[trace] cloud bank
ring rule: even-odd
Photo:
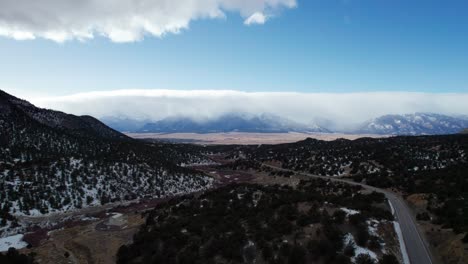
[[[42,107],[49,108],[80,115],[91,115],[98,118],[107,117],[119,117],[155,121],[168,117],[184,116],[199,120],[213,119],[229,112],[256,114],[268,113],[278,115],[302,123],[308,123],[319,120],[333,123],[337,129],[349,128],[371,118],[387,114],[402,114],[418,112],[431,112],[452,115],[468,115],[468,93],[423,93],[401,92],[337,93],[306,93],[284,92],[247,92],[228,90],[196,90],[192,91],[172,90],[117,90],[83,93],[66,96],[25,98]]]
[[[238,12],[245,20],[245,25],[256,24],[264,24],[268,17],[283,8],[292,8],[296,6],[296,0],[0,0],[0,36],[21,40],[43,38],[59,42],[74,39],[84,40],[93,38],[97,35],[107,37],[115,42],[129,42],[141,40],[146,34],[160,37],[168,33],[177,33],[189,27],[189,23],[193,20],[202,19],[225,18],[227,12]]]

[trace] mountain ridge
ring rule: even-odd
[[[0,213],[0,236],[16,228],[27,228],[18,223],[16,216],[25,215],[44,215],[92,206],[97,206],[112,202],[127,201],[146,197],[157,198],[203,190],[211,186],[212,178],[181,165],[205,161],[201,155],[195,153],[192,146],[147,143],[129,138],[109,128],[90,116],[79,117],[55,111],[37,108],[28,102],[1,92],[0,97],[0,205],[2,209]]]
[[[0,107],[5,111],[4,114],[10,113],[11,111],[18,110],[29,116],[29,117],[42,124],[51,128],[56,128],[61,129],[70,133],[79,134],[89,136],[96,136],[115,139],[128,139],[128,137],[121,133],[115,130],[110,128],[96,118],[87,115],[83,116],[78,116],[48,109],[39,108],[25,100],[20,99],[1,90],[0,91]]]
[[[370,120],[364,123],[356,132],[362,133],[373,134],[409,135],[426,135],[449,134],[456,134],[464,128],[468,126],[468,119],[460,118],[433,113],[413,113],[415,114],[393,115],[385,115]]]
[[[398,115],[394,114],[384,115],[361,123],[353,128],[345,129],[338,129],[338,125],[327,119],[315,119],[307,124],[297,122],[275,115],[268,114],[252,115],[245,115],[237,113],[228,113],[214,119],[198,121],[188,117],[170,117],[154,122],[132,120],[128,118],[122,118],[120,123],[117,118],[100,119],[112,127],[121,131],[139,133],[213,133],[236,132],[273,133],[299,132],[308,133],[336,133],[359,134],[396,135],[425,135],[448,134],[456,134],[468,126],[468,119],[463,116],[452,116],[433,113],[419,113]]]
[[[227,113],[215,118],[204,120],[196,120],[190,117],[170,117],[154,122],[148,122],[140,128],[133,131],[139,133],[190,133],[194,132],[199,133],[243,132],[270,133],[293,132],[330,132],[326,129],[314,124],[305,125],[276,115],[270,114],[251,115],[243,113]],[[113,122],[107,123],[117,128],[122,126]],[[116,121],[116,119],[105,118],[101,119],[104,123],[108,120]],[[134,127],[136,123],[141,122],[136,120],[127,127]],[[129,118],[122,118],[123,122],[129,122]]]

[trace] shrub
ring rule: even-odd
[[[376,262],[369,256],[371,255],[365,254],[359,254],[355,259],[355,263],[358,264],[376,264]]]
[[[468,243],[468,233],[466,234],[465,235],[462,240],[463,243]]]
[[[399,263],[396,257],[392,254],[386,254],[382,256],[383,257],[379,259],[379,264],[399,264]]]
[[[381,245],[378,237],[374,236],[371,236],[368,242],[368,248],[372,250],[379,250],[381,249]]]
[[[360,247],[365,247],[367,244],[369,238],[369,234],[366,226],[362,225],[361,224],[358,228],[356,237],[356,241],[357,245],[362,246]]]
[[[338,210],[334,212],[333,217],[333,221],[338,224],[343,224],[344,221],[346,217],[346,213],[345,212],[341,210]]]
[[[426,212],[422,212],[424,213],[419,213],[416,215],[416,219],[419,221],[429,221],[430,219],[430,217],[428,213]]]
[[[299,245],[295,245],[291,250],[289,256],[289,263],[293,264],[300,263],[305,263],[306,261],[306,251],[303,247]]]
[[[344,255],[351,257],[353,257],[355,254],[355,246],[354,242],[350,241],[345,247],[343,251]]]

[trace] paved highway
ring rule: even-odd
[[[389,202],[395,211],[395,215],[400,226],[404,242],[404,244],[400,247],[405,247],[408,257],[403,264],[431,264],[435,263],[431,254],[428,248],[428,244],[423,235],[422,235],[417,227],[417,223],[410,210],[402,198],[401,198],[392,192],[371,186],[340,178],[334,178],[289,170],[266,164],[263,165],[274,169],[292,172],[300,175],[334,181],[335,182],[341,182],[349,184],[362,186],[363,188],[385,194]]]

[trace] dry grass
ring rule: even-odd
[[[133,236],[144,221],[140,214],[129,213],[127,225],[120,230],[114,231],[99,231],[94,227],[103,220],[93,222],[87,225],[81,226],[76,226],[72,228],[66,228],[62,230],[57,230],[50,233],[50,237],[38,247],[32,249],[37,255],[36,260],[40,263],[77,263],[100,264],[115,263],[116,259],[116,254],[120,246],[131,242]],[[65,257],[67,251],[69,256]]]

